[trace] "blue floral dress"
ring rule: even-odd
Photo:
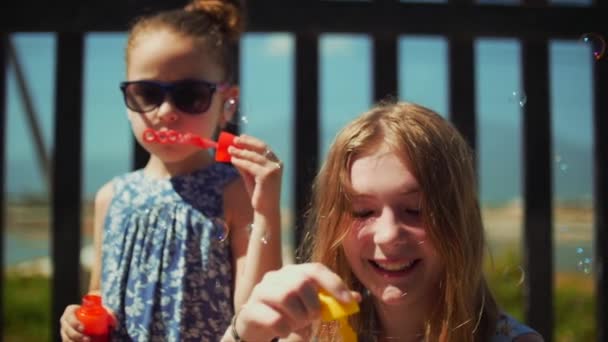
[[[117,316],[119,325],[113,336],[113,341],[201,341],[218,342],[225,331],[233,314],[233,294],[232,257],[229,243],[225,236],[223,221],[223,191],[226,185],[238,177],[237,169],[227,164],[216,163],[190,174],[166,179],[150,179],[141,169],[115,178],[113,183],[114,193],[105,221],[102,251],[102,292],[104,304],[113,310]]]
[[[518,321],[514,318],[508,314],[502,313],[499,317],[497,323],[497,327],[496,332],[491,341],[492,342],[511,342],[520,336],[532,333],[537,334],[537,332],[528,326]]]

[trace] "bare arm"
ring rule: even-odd
[[[103,231],[103,227],[108,208],[113,195],[112,183],[110,181],[100,188],[96,195],[95,200],[93,223],[94,224],[93,231],[94,260],[92,265],[90,283],[89,288],[89,292],[97,293],[101,291],[101,273],[102,253]]]
[[[226,188],[225,197],[226,214],[231,231],[231,245],[234,259],[235,279],[234,307],[236,313],[247,300],[253,288],[262,278],[266,272],[280,268],[282,264],[281,242],[280,196],[282,172],[281,165],[273,154],[267,154],[268,146],[262,141],[251,136],[241,135],[235,139],[235,146],[230,147],[231,161],[241,175],[241,179]]]
[[[107,211],[108,206],[113,195],[111,183],[107,183],[96,193],[93,223],[93,233],[94,259],[91,271],[91,277],[90,281],[89,292],[99,293],[101,288],[101,250],[103,234],[103,224]],[[60,319],[60,334],[63,342],[89,341],[90,337],[83,335],[83,326],[76,317],[76,310],[80,307],[76,303],[66,307]],[[112,319],[114,320],[113,314]]]
[[[230,219],[229,223],[230,229],[230,241],[233,255],[234,277],[235,282],[234,305],[235,313],[246,302],[253,288],[262,278],[266,272],[280,268],[282,264],[281,250],[280,217],[278,206],[275,212],[269,213],[253,212],[249,203],[249,199],[241,181],[232,184],[227,188],[226,201],[229,205]],[[250,233],[250,223],[252,228]]]

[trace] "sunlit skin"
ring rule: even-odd
[[[161,177],[171,175],[188,173],[212,162],[210,154],[195,147],[186,145],[179,145],[146,143],[141,140],[142,132],[147,128],[152,128],[158,130],[176,130],[182,132],[190,132],[206,138],[212,137],[214,131],[222,122],[222,109],[226,94],[216,91],[213,96],[211,104],[207,112],[196,115],[182,113],[169,101],[163,102],[157,109],[144,113],[138,113],[127,109],[133,132],[139,143],[153,154],[146,168],[146,172],[150,175]],[[223,70],[201,48],[193,39],[177,35],[175,32],[165,29],[142,34],[129,53],[129,65],[127,65],[127,77],[128,81],[141,80],[152,80],[168,82],[186,79],[197,78],[213,83],[220,83],[224,81]]]
[[[427,237],[427,233],[422,221],[421,194],[418,183],[404,160],[394,153],[384,144],[375,150],[354,160],[350,170],[350,178],[354,194],[352,201],[354,223],[345,238],[342,245],[352,271],[363,285],[370,291],[386,336],[415,336],[423,331],[424,321],[439,293],[438,284],[442,268],[438,255]],[[395,321],[395,317],[408,317]]]

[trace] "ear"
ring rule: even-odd
[[[239,97],[240,91],[238,86],[233,86],[226,90],[225,90],[223,98],[224,102],[222,108],[222,114],[220,118],[220,127],[223,127],[232,120],[238,108]]]

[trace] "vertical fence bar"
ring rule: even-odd
[[[552,220],[551,120],[550,107],[548,49],[546,41],[524,40],[522,44],[523,83],[527,99],[523,117],[524,193],[525,202],[524,215],[524,268],[526,272],[525,285],[525,321],[542,334],[547,342],[553,341],[553,265]]]
[[[5,182],[6,150],[6,145],[7,141],[6,136],[7,108],[6,107],[7,73],[8,63],[7,65],[8,34],[3,32],[0,36],[0,327],[4,327],[4,286],[5,282],[4,275],[4,252],[5,216]],[[0,342],[4,339],[3,334],[0,334]]]
[[[377,102],[383,99],[392,98],[398,98],[399,87],[398,82],[398,34],[391,32],[381,32],[373,35],[373,49],[372,53],[373,73],[373,99]],[[383,8],[387,10],[395,9],[399,5],[396,0],[374,0],[375,7]]]
[[[608,61],[605,57],[594,65],[594,139],[594,210],[595,216],[594,220],[595,226],[594,232],[595,250],[596,288],[596,316],[597,342],[608,342],[607,324],[608,320],[608,278],[608,143],[606,139],[608,132]],[[608,33],[603,36],[608,38]]]
[[[316,33],[307,32],[295,34],[295,117],[293,129],[295,135],[294,166],[295,226],[294,247],[298,250],[303,241],[305,230],[305,212],[309,204],[311,188],[318,166],[319,152],[319,50],[318,36]]]
[[[51,332],[53,340],[60,340],[59,329],[59,320],[63,311],[68,304],[78,303],[80,295],[79,268],[81,209],[81,161],[82,125],[83,63],[84,35],[79,32],[62,32],[57,35],[56,81],[55,92],[55,138],[52,180],[52,263],[53,267]]]
[[[474,151],[477,151],[475,94],[475,65],[473,39],[469,37],[452,36],[449,40],[448,50],[450,102],[450,120],[463,135]],[[476,165],[478,159],[474,156]]]
[[[398,36],[395,34],[390,34],[377,34],[373,36],[373,82],[374,100],[379,101],[386,98],[398,98],[398,69],[397,54]]]
[[[448,50],[450,102],[449,116],[450,120],[461,133],[469,144],[471,148],[475,152],[473,156],[475,168],[478,169],[477,165],[478,161],[477,156],[477,126],[475,100],[476,95],[475,90],[475,72],[474,41],[472,36],[468,35],[449,35]],[[474,4],[474,0],[449,0],[448,2],[453,5],[458,5],[469,6]]]

